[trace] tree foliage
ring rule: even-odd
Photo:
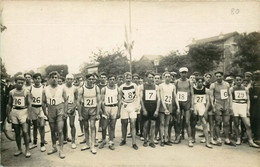
[[[223,48],[220,47],[214,44],[208,43],[204,44],[200,44],[192,46],[190,48],[188,55],[190,58],[190,65],[192,70],[200,72],[202,74],[216,69],[222,59],[223,52]]]
[[[1,79],[10,77],[7,73],[5,66],[5,64],[3,62],[1,57],[0,56],[1,66]]]
[[[93,60],[99,63],[98,71],[101,72],[105,72],[109,74],[116,74],[114,75],[122,74],[125,72],[129,71],[129,62],[123,50],[119,48],[115,49],[117,50],[112,50],[111,52],[99,50],[98,52],[93,53]],[[85,69],[84,65],[81,69],[81,72]]]
[[[50,65],[48,66],[47,66],[45,70],[47,75],[51,72],[53,71],[57,71],[61,76],[65,77],[68,73],[68,65]]]
[[[236,41],[238,49],[234,56],[235,58],[233,62],[233,66],[237,66],[237,65],[245,71],[254,71],[259,69],[260,59],[260,33],[258,32],[254,32],[247,34],[245,33],[238,36],[235,41]]]
[[[138,61],[133,61],[132,64],[132,70],[133,74],[136,73],[140,75],[141,76],[145,76],[146,71],[149,70],[154,71],[155,67],[152,61],[148,60],[140,60]]]

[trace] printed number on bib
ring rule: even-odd
[[[228,93],[227,89],[221,89],[220,91],[221,95],[221,99],[227,99],[228,97]]]
[[[165,103],[170,104],[171,104],[172,100],[172,96],[168,95],[165,95],[165,99],[164,97],[165,101]]]
[[[105,104],[109,105],[118,103],[117,102],[117,97],[109,96],[107,96],[105,100],[106,100],[105,103]]]
[[[49,104],[52,105],[56,105],[56,99],[52,98],[50,98]]]
[[[85,98],[84,105],[86,107],[96,107],[96,97],[92,97],[94,98]]]
[[[178,92],[177,95],[178,101],[187,101],[187,92]]]
[[[206,104],[206,95],[195,95],[194,103],[202,103]]]
[[[235,93],[235,99],[246,99],[247,98],[246,91],[242,91],[244,90],[240,91],[235,91],[234,95]]]
[[[35,104],[41,104],[41,97],[32,97],[32,103]]]
[[[19,107],[24,107],[25,105],[25,97],[14,97],[14,100],[13,105]]]
[[[135,91],[131,90],[127,91],[125,91],[124,94],[125,100],[133,100],[135,97]]]
[[[155,101],[156,99],[156,90],[145,90],[145,100],[150,100]]]

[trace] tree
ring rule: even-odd
[[[51,65],[47,66],[45,70],[47,75],[51,72],[53,71],[57,71],[61,76],[66,77],[66,76],[68,73],[68,65]]]
[[[258,32],[252,32],[248,34],[244,33],[239,35],[235,40],[235,41],[237,44],[238,50],[235,54],[234,57],[233,66],[236,67],[237,65],[244,70],[243,71],[243,72],[248,71],[254,71],[259,69],[260,59],[260,33]]]
[[[129,63],[127,58],[122,49],[118,48],[116,49],[111,51],[111,52],[99,50],[98,52],[93,53],[93,60],[99,63],[99,67],[98,71],[101,72],[105,72],[109,74],[116,74],[114,75],[122,74],[125,72],[129,71]],[[84,65],[81,69],[81,73],[85,69]]]
[[[9,78],[10,77],[7,73],[6,69],[1,57],[0,56],[1,68],[1,79],[5,78]]]
[[[139,74],[139,75],[144,77],[147,70],[149,70],[154,71],[155,67],[152,61],[148,60],[140,60],[138,61],[133,61],[132,64],[132,70],[133,74],[135,73]]]
[[[181,55],[177,52],[170,52],[168,55],[161,58],[159,67],[158,68],[158,72],[163,73],[167,67],[168,71],[172,72],[172,71],[176,72],[180,69],[178,68],[184,67],[184,66],[189,68],[190,70],[190,58],[186,55]]]
[[[223,48],[211,43],[207,43],[205,44],[201,44],[195,45],[190,47],[188,54],[188,55],[190,58],[191,68],[192,70],[200,72],[202,74],[216,69],[222,59],[223,52]]]

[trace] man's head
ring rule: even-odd
[[[252,80],[253,76],[254,75],[250,72],[246,72],[245,75],[245,79],[249,81],[250,82]]]
[[[195,78],[197,88],[202,88],[204,82],[204,78],[201,76],[199,76]]]
[[[215,71],[215,76],[218,83],[221,83],[223,80],[223,72],[219,71],[217,71],[216,73]]]
[[[33,75],[33,79],[34,83],[36,86],[40,85],[40,84],[42,81],[42,77],[40,73],[36,73]]]
[[[66,77],[66,84],[69,86],[71,86],[74,80],[74,76],[71,74],[67,74]]]
[[[188,78],[187,77],[188,72],[188,68],[186,67],[181,67],[179,70],[181,78],[184,79]]]
[[[232,86],[233,82],[233,78],[231,76],[227,76],[225,79],[225,81],[229,83],[230,86]]]
[[[117,78],[117,82],[118,86],[122,85],[124,81],[124,76],[122,75],[118,75]]]
[[[112,74],[111,73],[108,77],[108,82],[109,86],[114,86],[116,82],[116,76]]]
[[[46,79],[42,79],[42,85],[47,86],[48,85],[48,81]]]
[[[60,76],[58,72],[57,71],[53,71],[49,73],[49,84],[53,86],[55,86],[59,83],[58,82]]]
[[[139,78],[140,80],[140,76],[137,74],[133,74],[133,82],[137,84],[138,84]]]
[[[16,87],[18,90],[21,90],[24,84],[25,80],[25,78],[21,75],[19,75],[15,77],[15,81]]]
[[[100,75],[100,82],[103,84],[105,84],[107,80],[107,74],[104,72],[103,71]]]
[[[25,73],[24,76],[26,84],[30,84],[31,83],[32,75],[31,73]]]
[[[148,71],[147,73],[146,71],[145,77],[146,75],[147,82],[150,84],[154,82],[154,73],[150,71]]]
[[[161,82],[160,78],[161,80],[161,75],[158,73],[157,72],[154,76],[154,83],[157,85],[159,85]]]
[[[163,74],[165,82],[166,83],[170,83],[171,79],[171,76],[169,72],[164,72]]]
[[[124,74],[125,80],[126,83],[131,83],[132,79],[132,74],[130,72],[127,72]]]
[[[87,74],[86,77],[87,85],[89,86],[93,86],[95,82],[96,79],[95,78],[94,74]]]
[[[177,73],[175,72],[170,72],[172,81],[173,83],[176,79]]]
[[[204,76],[204,78],[205,82],[209,83],[212,77],[213,76],[209,73],[206,73]]]
[[[196,71],[194,72],[193,72],[192,76],[193,74],[196,78],[197,77],[201,74],[197,71]]]
[[[196,79],[195,75],[190,75],[189,80],[190,78],[190,82],[191,80],[194,84],[196,82],[195,77]]]
[[[236,75],[235,78],[235,83],[237,86],[241,86],[243,82],[243,76],[241,75]]]

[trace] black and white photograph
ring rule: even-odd
[[[0,5],[0,22],[1,26],[0,41],[1,81],[1,139],[0,166],[9,167],[74,167],[97,166],[183,167],[260,167],[260,2],[256,0],[223,0],[219,1],[183,0],[1,0]]]

